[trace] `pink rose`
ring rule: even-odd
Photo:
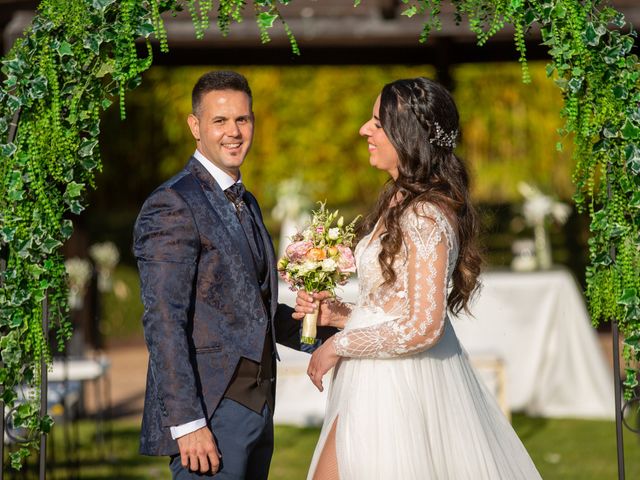
[[[316,227],[316,232],[319,233],[324,233],[324,226],[320,226]]]
[[[356,271],[355,259],[352,251],[350,248],[343,245],[336,245],[339,251],[338,268],[342,273],[355,273]]]
[[[296,262],[304,258],[306,254],[313,246],[312,242],[308,241],[299,241],[291,244],[287,247],[285,252],[287,256],[292,262]]]

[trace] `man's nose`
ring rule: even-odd
[[[225,131],[226,135],[233,137],[237,137],[241,135],[240,130],[238,126],[235,122],[229,122],[228,125],[226,132]]]

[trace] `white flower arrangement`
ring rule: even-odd
[[[549,218],[553,219],[557,224],[562,225],[566,222],[571,212],[571,207],[565,203],[554,200],[549,196],[544,194],[537,188],[525,182],[518,183],[518,189],[525,199],[523,206],[523,214],[527,224],[534,227],[545,222]]]
[[[93,244],[89,249],[89,253],[94,262],[95,262],[98,273],[98,289],[102,292],[110,291],[112,287],[111,277],[112,273],[119,261],[120,257],[118,249],[113,242],[107,241],[105,242]]]
[[[65,267],[67,275],[69,287],[69,305],[71,309],[80,310],[83,305],[83,300],[87,285],[92,275],[92,268],[91,264],[88,260],[75,257],[65,260]]]
[[[546,229],[548,219],[552,220],[559,225],[563,225],[567,220],[571,212],[571,207],[565,203],[556,200],[549,196],[544,194],[537,188],[525,182],[518,183],[518,189],[525,199],[523,206],[523,215],[526,223],[534,229],[536,258],[538,267],[542,269],[549,269],[552,265],[551,248]]]

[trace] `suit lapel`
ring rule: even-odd
[[[192,157],[186,167],[186,170],[193,174],[197,178],[210,205],[213,213],[219,217],[221,223],[227,231],[230,237],[234,240],[233,244],[239,248],[243,262],[245,268],[251,277],[257,281],[257,273],[254,266],[252,253],[244,231],[238,219],[233,205],[227,198],[221,188],[215,180],[200,163],[198,160]]]

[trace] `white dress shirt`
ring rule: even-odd
[[[210,161],[196,149],[193,157],[197,159],[213,177],[223,191],[227,189],[236,183],[241,183],[242,181],[241,174],[237,182],[229,175]],[[193,432],[207,425],[206,418],[199,418],[199,419],[180,425],[170,427],[171,435],[174,440],[178,438]]]

